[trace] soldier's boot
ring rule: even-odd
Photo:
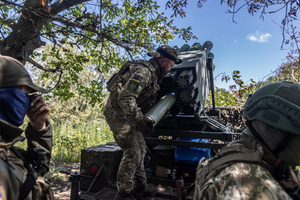
[[[153,197],[157,192],[157,188],[153,186],[148,185],[147,187],[138,188],[134,188],[133,192],[133,196],[138,200],[141,200],[145,197]]]
[[[136,200],[136,199],[130,192],[129,194],[127,193],[118,192],[115,197],[114,200]]]

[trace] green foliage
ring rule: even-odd
[[[221,88],[217,88],[214,93],[215,95],[215,106],[218,107],[236,106],[240,106],[243,105],[239,102],[238,97],[226,90]],[[208,106],[208,105],[212,105],[212,102],[211,91],[207,98],[205,105]]]
[[[233,76],[233,81],[234,81],[236,85],[234,85],[230,86],[230,90],[243,101],[244,99],[248,97],[249,94],[254,93],[254,92],[257,88],[256,82],[252,79],[248,80],[251,82],[249,84],[245,84],[245,83],[241,78],[240,71],[236,70],[234,70],[233,73],[232,78]]]
[[[233,79],[235,83],[234,85],[230,85],[228,91],[222,88],[216,88],[214,92],[215,96],[215,106],[219,107],[236,106],[243,106],[247,99],[249,95],[249,94],[253,94],[256,90],[265,85],[271,83],[280,81],[285,79],[279,78],[280,74],[281,73],[278,73],[272,76],[268,77],[266,81],[257,81],[257,82],[252,79],[246,82],[243,80],[239,70],[235,70],[232,74],[232,79]],[[212,101],[211,92],[207,98],[205,105],[212,105]],[[230,80],[230,77],[225,74],[221,74],[223,75],[221,80],[226,82]]]
[[[276,71],[274,79],[279,80],[294,81],[298,82],[300,79],[299,73],[300,71],[299,65],[300,65],[299,61],[300,57],[290,54],[289,55],[286,62],[281,64],[281,65]]]
[[[228,91],[224,89],[220,88],[216,88],[214,93],[215,95],[215,105],[220,107],[233,106],[243,106],[247,99],[249,94],[254,93],[260,86],[260,84],[251,79],[249,84],[247,84],[243,81],[239,70],[234,70],[232,76],[233,81],[234,80],[235,84],[229,86],[229,90]],[[210,93],[206,101],[206,105],[212,105],[211,94],[212,93]],[[226,82],[230,80],[229,76],[225,74],[223,74],[222,79],[222,81],[226,81]]]
[[[76,47],[72,47],[67,44],[63,45],[65,53],[60,55],[61,50],[56,48],[56,46],[47,46],[40,52],[34,54],[39,61],[48,69],[57,70],[59,74],[48,71],[41,71],[32,66],[31,66],[30,70],[36,82],[50,90],[52,92],[44,96],[48,100],[52,100],[67,101],[74,97],[82,99],[78,102],[77,106],[85,106],[82,104],[89,104],[93,106],[97,103],[102,101],[102,99],[105,94],[103,90],[105,80],[108,73],[104,72],[100,72],[100,70],[94,62],[87,54]]]
[[[1,30],[1,34],[6,37],[12,32],[11,27],[10,27],[17,18],[15,17],[17,16],[10,12],[13,8],[14,10],[14,6],[10,5],[5,5],[1,4],[0,9],[1,16],[0,18]],[[3,40],[4,39],[0,37],[0,41],[2,42]]]
[[[82,122],[74,123],[69,122],[60,124],[59,123],[53,124],[53,131],[54,135],[53,140],[54,146],[53,148],[52,159],[56,161],[63,162],[79,162],[81,154],[81,149],[106,143],[114,141],[113,136],[109,128],[104,119],[97,119],[99,120],[90,121],[82,120]]]

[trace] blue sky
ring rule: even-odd
[[[179,27],[192,27],[192,32],[199,38],[196,40],[191,40],[187,43],[191,45],[195,42],[202,44],[208,40],[212,42],[214,46],[211,52],[214,53],[214,63],[216,67],[214,73],[214,77],[224,72],[231,76],[233,70],[240,70],[242,78],[246,82],[252,78],[256,81],[263,80],[264,77],[280,66],[289,50],[281,50],[282,37],[279,25],[284,15],[283,11],[273,14],[265,15],[264,20],[260,18],[260,13],[256,13],[253,17],[244,7],[239,13],[235,14],[235,24],[232,20],[232,14],[226,12],[230,8],[220,4],[220,0],[207,1],[201,9],[197,8],[197,1],[188,0],[188,5],[186,9],[186,18],[175,17],[175,24]],[[215,82],[215,86],[227,89],[229,85],[234,83],[231,81],[228,83],[222,82],[220,76]],[[186,42],[181,39],[176,38],[168,44],[172,46],[176,45],[181,46]],[[160,11],[166,13],[169,17],[172,13],[171,9],[166,11],[164,6],[165,0],[158,3],[162,6]]]

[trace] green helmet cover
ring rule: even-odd
[[[282,130],[296,134],[300,134],[300,84],[296,82],[281,81],[281,82],[271,83],[260,88],[252,95],[248,98],[244,106],[244,112],[246,117],[249,121],[258,120],[262,121],[270,125]]]

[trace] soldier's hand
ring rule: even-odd
[[[42,96],[38,94],[34,94],[36,95],[31,96],[31,106],[27,112],[27,115],[33,128],[38,129],[36,130],[42,129],[46,127],[46,121],[51,109],[50,109],[49,105],[45,102]]]
[[[170,110],[168,108],[163,118],[161,119],[166,119],[170,114]]]
[[[154,126],[155,121],[151,120],[152,119],[146,118],[144,116],[144,118],[137,122],[136,125],[137,129],[143,133],[144,134],[151,134]]]

